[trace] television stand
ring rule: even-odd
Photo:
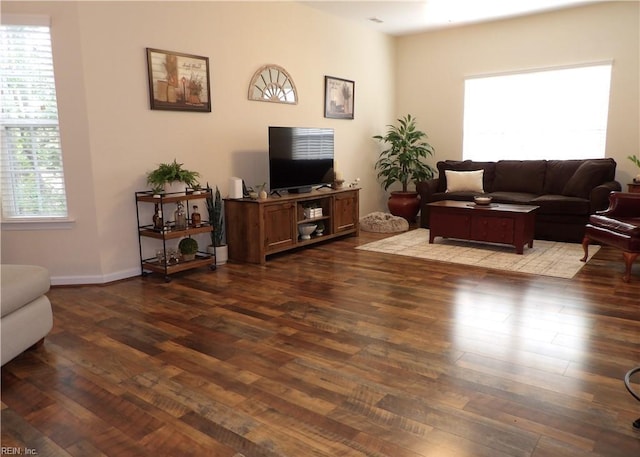
[[[242,199],[225,199],[224,208],[229,260],[239,262],[265,264],[268,255],[303,247],[344,236],[359,236],[359,188],[347,188],[336,190],[314,190],[305,194],[289,194],[278,197],[254,200],[246,198]],[[298,227],[303,224],[323,225],[324,230],[314,232],[310,239],[302,239]],[[322,208],[321,215],[314,214],[310,218],[311,208]]]

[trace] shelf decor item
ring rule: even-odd
[[[325,76],[325,118],[346,119],[354,119],[354,110],[355,82],[353,81],[329,76]]]
[[[194,260],[196,254],[198,250],[198,245],[197,241],[193,238],[184,238],[179,241],[178,248],[184,261]]]
[[[197,228],[201,226],[201,215],[199,211],[198,205],[193,205],[193,211],[191,215],[191,222],[192,226]]]
[[[187,226],[186,215],[182,201],[178,201],[176,205],[177,207],[174,213],[174,230],[186,230]]]
[[[309,224],[300,224],[298,228],[299,228],[300,238],[303,240],[307,240],[311,239],[311,236],[315,231],[317,227],[317,224],[313,224],[307,223]]]
[[[425,141],[428,135],[416,128],[416,120],[408,113],[405,117],[398,119],[398,126],[388,125],[388,131],[384,136],[378,135],[372,137],[389,147],[381,152],[375,166],[378,172],[377,176],[386,191],[395,183],[399,183],[403,186],[401,191],[392,191],[388,203],[391,214],[405,218],[409,222],[413,222],[419,210],[419,200],[417,191],[408,191],[408,184],[431,179],[436,171],[423,161],[434,154],[434,148]]]
[[[157,110],[211,112],[211,97],[209,73],[209,58],[170,51],[147,48],[147,57],[150,101],[150,109]]]
[[[192,187],[199,186],[197,179],[201,176],[198,172],[189,170],[184,168],[182,163],[178,163],[176,159],[171,163],[160,163],[157,168],[148,173],[146,181],[154,194],[160,194],[167,191],[166,187],[176,182],[185,184],[186,187]]]

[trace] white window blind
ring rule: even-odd
[[[524,160],[529,159],[576,159],[604,157],[612,64],[608,63],[585,66],[482,77],[468,78],[465,83],[463,158],[481,161],[492,161],[504,159]]]
[[[67,208],[55,86],[50,30],[48,26],[36,25],[4,25],[0,25],[0,130],[2,150],[1,157],[0,182],[2,197],[2,220],[67,218]]]

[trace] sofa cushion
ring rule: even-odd
[[[445,192],[447,188],[447,183],[445,171],[447,170],[460,171],[465,171],[484,170],[483,179],[483,188],[486,193],[491,191],[495,174],[495,162],[477,162],[469,160],[461,161],[446,160],[438,162],[437,166],[439,173],[437,192]]]
[[[584,161],[585,160],[548,160],[546,170],[543,194],[547,194],[562,195],[565,185]]]
[[[586,199],[561,195],[555,195],[542,195],[531,200],[531,204],[539,206],[538,214],[578,215],[582,215],[586,217],[590,212],[590,201]]]
[[[484,193],[483,184],[483,178],[484,170],[466,171],[445,170],[445,174],[447,183],[447,187],[446,192],[470,191]]]
[[[6,265],[4,264],[0,266],[1,285],[2,291],[0,298],[0,318],[18,309],[45,294],[50,289],[50,278],[48,270],[43,267],[32,265]]]
[[[615,219],[600,215],[590,215],[589,222],[595,226],[632,237],[640,237],[640,218]]]
[[[539,195],[543,194],[546,165],[546,160],[527,160],[523,161],[509,160],[501,160],[496,163],[495,174],[495,179],[493,185],[493,192],[503,191],[529,193]]]
[[[576,197],[589,198],[592,189],[604,182],[606,177],[609,173],[609,165],[605,162],[593,160],[587,160],[581,164],[575,172],[567,182],[562,192],[563,195]]]
[[[536,196],[535,194],[518,192],[494,192],[487,194],[492,197],[494,203],[502,203],[523,205],[529,204]]]

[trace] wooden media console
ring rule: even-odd
[[[346,188],[337,190],[325,189],[315,190],[309,193],[274,196],[264,199],[225,199],[225,221],[229,258],[232,261],[264,264],[268,255],[310,245],[345,235],[359,236],[359,188]],[[299,234],[299,225],[308,223],[321,224],[325,227],[321,235],[314,234],[310,239],[302,239]],[[321,211],[308,211],[311,209],[321,209]]]

